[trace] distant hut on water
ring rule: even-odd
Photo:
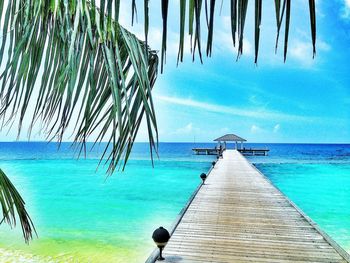
[[[215,139],[214,141],[218,142],[220,146],[223,141],[224,145],[224,149],[226,149],[226,143],[229,142],[235,142],[235,149],[238,149],[238,143],[240,143],[240,149],[243,149],[243,143],[247,141],[247,140],[238,136],[234,134],[227,134],[225,135]]]

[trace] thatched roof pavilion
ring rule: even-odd
[[[247,141],[246,140],[234,134],[227,134],[225,135],[215,139],[214,141],[216,141],[220,143],[221,146],[221,142],[225,142],[224,143],[226,149],[226,142],[235,142],[235,146],[236,150],[238,147],[237,143],[240,142],[241,144],[241,148],[240,146],[241,150],[243,146],[243,142]]]
[[[245,139],[244,139],[234,134],[227,134],[225,135],[220,137],[214,140],[214,141],[223,142],[233,141],[236,142],[244,142],[247,140]]]

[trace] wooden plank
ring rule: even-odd
[[[343,262],[349,262],[349,255],[324,233],[297,207],[277,189],[273,186],[269,180],[254,167],[236,150],[226,150],[210,173],[204,185],[198,189],[176,224],[175,228],[172,232],[172,236],[163,253],[166,262],[223,262]],[[154,252],[147,262],[153,262],[158,253]]]

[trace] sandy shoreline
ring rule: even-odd
[[[14,250],[0,248],[0,262],[5,263],[51,263],[68,262],[72,262],[75,260],[70,257],[66,255],[59,256],[55,257],[51,257],[39,256],[27,253],[20,251],[12,251]]]

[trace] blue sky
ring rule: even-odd
[[[178,21],[171,20],[170,40],[167,64],[164,74],[159,77],[154,91],[158,116],[161,141],[209,141],[225,133],[233,132],[253,142],[350,142],[350,77],[348,71],[350,56],[349,48],[350,38],[350,1],[317,1],[317,55],[313,61],[309,24],[308,5],[307,1],[293,1],[290,38],[287,62],[283,64],[282,49],[280,47],[278,54],[274,55],[275,27],[275,19],[272,6],[266,2],[263,7],[263,12],[260,55],[257,67],[253,62],[253,3],[249,6],[247,18],[245,48],[244,56],[236,63],[236,51],[232,49],[228,15],[225,11],[217,17],[214,38],[215,47],[212,58],[205,59],[203,66],[198,62],[192,63],[189,53],[185,58],[185,62],[176,69],[177,35]],[[155,38],[160,37],[160,28],[154,28],[151,34]],[[156,39],[153,44],[156,49],[160,45]],[[143,133],[139,139],[146,138]],[[283,41],[279,45],[283,48]]]
[[[278,53],[274,55],[274,46],[276,31],[274,9],[270,2],[264,0],[261,34],[261,41],[258,65],[253,64],[254,40],[253,34],[254,10],[251,0],[248,10],[243,57],[236,63],[236,51],[232,46],[229,23],[228,1],[224,1],[222,14],[216,16],[214,35],[214,48],[212,58],[205,58],[202,65],[197,58],[193,64],[189,50],[189,39],[186,39],[185,62],[176,67],[176,60],[178,45],[178,1],[171,1],[169,12],[168,54],[164,73],[160,75],[154,89],[154,96],[159,128],[160,141],[191,142],[209,141],[226,133],[235,133],[253,142],[333,142],[337,143],[350,142],[350,79],[348,65],[350,58],[349,46],[350,40],[350,0],[327,1],[317,0],[317,55],[313,61],[309,25],[308,2],[303,0],[292,1],[291,28],[287,62],[283,64],[282,41]],[[161,23],[159,1],[151,1],[150,45],[155,49],[160,49],[161,41]],[[135,27],[130,26],[130,6],[122,6],[121,23],[143,39],[142,8],[140,4],[139,9],[139,22]],[[17,137],[15,128],[8,135],[6,130],[0,132],[0,140],[13,140]],[[140,131],[137,141],[147,141],[147,131],[144,125]],[[38,135],[32,139],[37,140],[44,139]],[[207,37],[203,31],[203,44]],[[25,139],[25,132],[21,139]]]

